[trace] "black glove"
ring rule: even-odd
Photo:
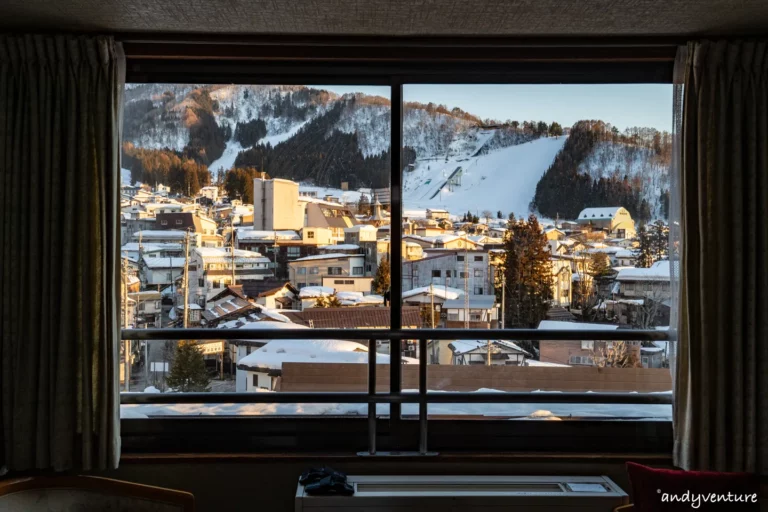
[[[316,482],[306,485],[305,488],[306,493],[310,495],[335,495],[350,496],[354,494],[354,487],[346,481],[346,477],[340,477],[339,474],[332,474]]]
[[[309,484],[315,483],[328,476],[334,476],[338,479],[342,480],[346,482],[347,475],[341,472],[336,471],[329,467],[324,466],[320,468],[311,468],[302,474],[299,481],[300,484],[305,486]]]

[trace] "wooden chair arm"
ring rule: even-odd
[[[634,508],[633,504],[628,504],[626,505],[622,505],[615,508],[614,508],[613,512],[618,512],[622,511],[627,512],[633,510]]]

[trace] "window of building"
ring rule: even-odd
[[[355,109],[366,109],[366,123],[349,126],[369,127],[376,132],[376,137],[358,137],[356,150],[368,158],[380,158],[374,155],[388,155],[380,160],[368,162],[373,170],[375,168],[375,174],[357,177],[354,180],[344,181],[347,176],[343,174],[347,170],[341,165],[327,164],[327,182],[317,183],[318,189],[330,190],[329,195],[335,195],[338,198],[324,198],[315,194],[319,198],[314,202],[342,200],[341,185],[346,182],[353,194],[359,192],[356,184],[364,183],[368,194],[376,191],[376,198],[383,204],[382,210],[390,217],[387,223],[398,228],[403,220],[404,212],[424,210],[427,206],[439,206],[448,210],[451,218],[459,218],[468,214],[483,220],[476,222],[474,219],[456,229],[448,228],[445,233],[449,235],[459,230],[477,241],[490,230],[494,232],[507,226],[508,213],[525,214],[521,222],[527,222],[527,212],[534,211],[542,228],[557,222],[574,221],[574,227],[567,232],[576,231],[576,217],[581,209],[592,206],[584,203],[591,195],[575,196],[582,193],[567,184],[557,183],[559,169],[549,168],[555,166],[556,156],[571,146],[565,146],[567,141],[578,141],[582,137],[594,142],[594,147],[590,145],[590,154],[577,157],[574,169],[565,169],[563,174],[590,174],[584,177],[584,183],[593,183],[601,178],[608,180],[610,176],[621,175],[624,170],[614,173],[614,169],[603,169],[598,163],[605,161],[625,161],[620,158],[626,156],[622,145],[632,145],[640,156],[633,162],[633,168],[637,162],[653,162],[655,168],[664,169],[668,136],[661,129],[649,126],[647,131],[632,131],[632,126],[640,126],[632,121],[632,109],[643,95],[636,96],[635,92],[628,92],[622,111],[624,121],[611,121],[610,125],[606,120],[593,121],[604,112],[610,112],[610,109],[589,110],[592,103],[579,101],[577,91],[570,92],[567,85],[549,85],[541,82],[548,80],[546,76],[530,75],[533,72],[524,66],[527,76],[531,76],[533,84],[510,85],[498,84],[494,87],[505,92],[494,103],[494,114],[476,112],[471,100],[476,97],[490,97],[493,86],[462,84],[460,87],[445,83],[446,75],[438,76],[439,86],[431,85],[431,75],[421,75],[414,70],[415,78],[423,78],[424,83],[391,87],[387,85],[378,95],[384,100],[369,93],[369,88],[362,92]],[[464,292],[469,277],[466,272],[460,271],[464,267],[465,254],[456,254],[457,251],[453,248],[464,245],[464,240],[446,242],[450,248],[424,248],[423,257],[430,258],[424,263],[434,279],[434,302],[438,303],[429,314],[430,305],[417,302],[424,298],[417,295],[413,303],[406,300],[415,296],[407,292],[424,287],[425,281],[418,282],[419,272],[414,268],[412,272],[405,272],[402,267],[405,256],[410,250],[421,252],[420,248],[389,246],[393,258],[390,272],[391,295],[387,299],[391,306],[390,322],[401,322],[399,326],[391,326],[380,352],[387,352],[393,362],[402,361],[402,357],[418,357],[422,352],[418,350],[420,341],[413,341],[418,330],[430,324],[444,328],[446,321],[464,322]],[[531,428],[516,426],[517,422],[508,422],[502,427],[493,427],[493,420],[488,420],[489,416],[498,417],[523,418],[535,410],[551,410],[553,416],[569,417],[567,411],[573,409],[573,405],[548,402],[546,404],[531,404],[537,407],[529,412],[523,403],[499,403],[497,397],[485,398],[496,403],[483,406],[477,401],[483,399],[484,393],[466,394],[467,404],[428,403],[429,422],[424,423],[435,429],[434,439],[447,439],[446,432],[460,432],[466,438],[479,439],[478,445],[487,442],[488,449],[509,449],[508,441],[502,441],[501,444],[493,444],[500,439],[537,439],[547,436],[530,436],[522,431],[520,435],[509,435],[510,430]],[[270,89],[270,86],[233,85],[226,83],[231,80],[230,74],[219,79],[225,83],[207,87],[205,85],[197,85],[195,94],[201,94],[204,100],[199,106],[218,105],[218,111],[211,116],[217,123],[226,122],[231,130],[238,126],[245,112],[241,107],[258,96],[260,102],[272,96],[261,93],[272,90],[273,96],[281,98],[281,109],[284,103],[290,106],[291,115],[279,121],[287,129],[286,134],[309,119],[318,120],[334,104],[338,110],[346,108],[335,99],[343,96],[331,86],[327,86],[330,94],[316,92],[322,88],[303,88],[301,85],[283,89]],[[473,243],[473,262],[485,262],[485,255],[491,265],[486,277],[484,269],[473,270],[473,276],[486,280],[473,280],[471,284],[482,283],[483,286],[472,286],[472,306],[481,309],[468,315],[469,322],[487,321],[494,327],[503,323],[500,319],[506,315],[506,329],[524,326],[535,329],[541,319],[513,319],[511,311],[515,304],[509,300],[503,305],[493,297],[501,297],[504,273],[499,271],[503,267],[506,249],[498,244],[485,243],[485,247]],[[358,397],[344,394],[352,402],[348,404],[312,404],[310,397],[305,397],[302,404],[265,405],[272,394],[254,393],[253,402],[240,406],[237,404],[226,409],[229,411],[249,410],[248,421],[260,421],[259,417],[279,411],[280,414],[313,414],[324,418],[318,418],[318,421],[331,421],[327,410],[342,417],[344,422],[354,423],[359,419],[365,422],[366,404],[369,398],[364,396],[365,401],[358,402]],[[450,339],[428,340],[439,347],[440,353],[449,361],[472,361],[477,372],[486,363],[488,340],[467,339],[455,335]],[[568,119],[558,116],[558,113],[545,110],[551,102],[529,100],[526,102],[542,111],[531,115],[534,119],[547,119],[547,122],[514,120],[519,111],[509,107],[512,98],[525,100],[535,95],[553,94],[552,98],[564,98],[579,111]],[[323,284],[322,279],[314,276],[321,272],[318,267],[310,268],[311,282],[306,282],[307,267],[298,268],[276,258],[273,268],[268,271],[264,264],[259,264],[259,268],[264,268],[265,278],[291,282],[291,285],[297,289]],[[545,346],[567,336],[560,337],[548,331],[547,341],[532,337],[528,331],[518,337],[514,333],[504,334],[510,342],[517,343],[531,353],[528,357],[542,362],[546,361],[545,354],[539,352],[546,350]],[[419,366],[411,360],[407,365],[392,364],[388,370],[390,387],[387,391],[392,396],[403,396],[402,389],[412,389],[413,383],[404,377]],[[393,415],[393,424],[401,420],[417,417],[420,409],[417,402],[375,403],[377,413],[381,416]],[[404,148],[399,148],[417,172],[406,171],[402,175],[396,165],[401,164],[398,148],[389,148],[389,126],[400,126]],[[566,76],[565,82],[572,81],[577,74],[581,83],[577,86],[590,93],[588,96],[599,98],[602,95],[593,93],[593,87],[601,84],[592,84],[595,81],[604,80],[612,75],[607,74],[590,75],[575,73]],[[146,86],[146,89],[157,95],[159,90],[171,92],[177,98],[172,100],[169,94],[163,101],[176,101],[178,104],[186,98],[192,102],[194,98],[187,97],[192,91],[189,86],[175,86],[164,82],[162,89]],[[565,191],[574,196],[566,201],[562,197],[535,197],[538,181],[548,179],[555,182],[554,191]],[[333,330],[323,340],[358,340],[366,349],[371,340],[359,338],[358,329]],[[441,422],[432,422],[441,416],[451,418],[447,422],[457,422],[456,418],[462,416],[477,420],[476,422],[463,422],[463,423],[476,423],[478,427],[462,425],[457,428],[432,426]],[[493,167],[491,160],[516,162],[515,182],[510,184],[511,177]],[[312,290],[294,302],[302,302],[306,312],[314,307],[318,290]],[[628,336],[640,339],[658,339],[665,335],[656,333],[648,333],[645,329],[627,329],[632,332]],[[213,394],[202,396],[199,409],[206,412],[218,407],[214,402],[219,399]],[[413,446],[416,440],[407,437],[386,439],[391,447]],[[382,169],[392,169],[391,176],[398,176],[390,195],[387,182],[381,180]],[[638,197],[653,198],[652,212],[655,217],[660,210],[655,199],[660,194],[655,190],[653,194],[638,191]],[[330,381],[312,383],[312,386],[299,391],[327,393],[331,388],[322,386]],[[563,252],[577,260],[579,255],[575,251],[584,250],[585,246],[578,249],[578,244],[564,245]],[[305,239],[313,241],[323,239],[328,230],[321,231],[317,238],[313,229],[305,230]],[[391,239],[400,240],[398,235],[403,235],[405,230],[391,235],[386,227],[378,232],[378,237],[383,240],[386,235]],[[319,146],[310,149],[329,156],[328,148],[323,146],[324,139],[311,142]],[[130,94],[134,99],[141,98],[144,93],[142,84],[131,88]],[[349,215],[339,208],[324,208],[332,215],[331,219],[340,220],[338,215]],[[285,253],[289,258],[296,258],[301,254],[300,247],[288,247]],[[336,329],[336,327],[319,321],[308,326],[311,329]],[[144,66],[149,66],[151,70],[152,62],[142,63],[142,81],[154,76]],[[653,177],[660,190],[666,190],[668,187],[662,174]],[[638,398],[627,393],[627,400],[641,409],[645,406]],[[351,267],[351,275],[362,275],[363,269],[371,269],[367,263],[361,267]],[[553,433],[554,423],[575,423],[583,419],[568,422],[547,422],[548,425],[537,426]],[[435,93],[454,89],[450,101],[444,100]],[[333,279],[335,285],[340,281],[352,285],[368,279]],[[141,405],[135,397],[127,395],[121,398],[126,404]],[[448,347],[455,340],[470,341],[476,345]],[[462,350],[473,349],[480,357],[472,358],[470,355],[454,355]],[[227,109],[233,101],[242,105],[234,105],[239,108],[236,122],[234,112],[228,113]],[[503,116],[489,129],[486,117],[497,115]],[[453,288],[446,280],[460,274],[464,282],[459,281]],[[579,405],[579,413],[589,417],[590,404]],[[578,358],[573,364],[595,364],[592,358]],[[331,229],[337,243],[341,243],[342,229]],[[367,381],[362,380],[354,391],[367,392]],[[294,169],[275,169],[275,176],[285,176]],[[329,134],[332,134],[337,127],[330,119],[321,119],[328,123]],[[132,141],[138,141],[141,134],[131,134],[129,129],[125,138]],[[302,233],[302,224],[307,222],[305,217],[300,219],[294,233]],[[555,291],[543,301],[551,310]],[[398,107],[391,110],[388,98],[390,91]],[[545,69],[548,65],[546,62],[537,62],[532,70]],[[247,318],[242,319],[244,326],[236,326],[248,335]],[[379,83],[392,83],[393,77],[376,78]],[[277,340],[270,341],[272,355],[277,353]],[[505,287],[508,298],[518,291],[509,286]],[[441,270],[431,271],[431,266],[442,266],[445,271],[445,282]],[[163,339],[182,339],[183,331]],[[562,364],[572,360],[560,355],[560,360],[550,359]],[[444,303],[451,303],[453,312],[446,314]],[[482,80],[482,75],[472,72],[472,81]],[[436,118],[452,120],[450,124],[436,123]],[[503,432],[505,434],[494,438],[485,432]],[[478,388],[494,389],[492,383],[479,385]],[[637,188],[636,176],[630,176],[631,186]],[[400,429],[400,424],[391,429],[392,433],[399,430],[407,431],[411,427]],[[258,388],[258,378],[252,378],[252,388]],[[566,206],[579,211],[566,213],[562,210]],[[641,219],[646,212],[639,212],[635,223],[646,219]],[[499,337],[492,329],[487,332],[490,338]],[[346,308],[357,314],[365,308]],[[259,169],[259,161],[245,162]],[[566,438],[566,430],[559,430],[557,435]],[[433,400],[438,394],[427,393],[428,400]],[[595,337],[596,340],[606,340],[609,334]],[[451,325],[452,329],[462,328],[464,323]],[[304,254],[314,254],[313,244]],[[452,176],[449,174],[461,167],[463,171]],[[610,323],[611,320],[601,318],[595,322]],[[286,364],[285,373],[281,378],[283,383],[289,370]],[[192,80],[192,83],[205,84],[203,79]],[[270,162],[279,162],[284,158],[269,158]],[[367,356],[355,363],[367,364]],[[237,83],[247,80],[243,76],[236,77]],[[301,160],[291,161],[291,165],[302,165]],[[521,172],[531,179],[519,180]],[[239,158],[246,159],[254,156],[245,153]],[[403,341],[411,340],[410,344],[402,343],[403,352],[398,349]],[[344,83],[354,83],[349,77],[343,78]],[[574,298],[579,284],[574,280]],[[242,385],[251,379],[241,379],[237,382]],[[611,439],[620,439],[618,434],[611,433]],[[562,81],[558,74],[552,80],[556,82]],[[236,372],[243,371],[238,360]],[[290,310],[295,304],[281,305]],[[514,370],[522,370],[527,365],[522,361],[520,368]],[[296,175],[302,175],[303,169],[296,169]],[[267,245],[261,254],[268,254],[269,248]],[[176,285],[172,290],[176,296],[179,292]],[[311,343],[314,340],[301,338],[303,342]],[[624,450],[632,448],[632,443],[627,443]],[[617,413],[617,418],[626,412],[624,409]],[[280,214],[285,212],[279,208],[273,213]],[[344,115],[354,115],[352,111],[344,111]],[[218,330],[209,335],[219,334],[226,331]],[[560,429],[568,429],[568,425],[558,425]],[[579,317],[572,323],[576,324],[583,321]],[[290,144],[290,137],[280,145]],[[299,262],[293,265],[311,264],[310,262]],[[194,410],[194,407],[185,406],[184,410]],[[639,77],[647,76],[645,73],[635,73]],[[493,361],[496,365],[498,361],[494,352]],[[567,400],[575,400],[569,392]],[[453,266],[450,259],[461,264]],[[620,155],[615,159],[606,155]],[[614,190],[609,186],[600,190]],[[237,379],[230,379],[234,387]],[[380,432],[379,438],[389,434]],[[396,261],[395,255],[400,255],[400,261]],[[534,351],[527,342],[533,342]],[[492,214],[487,216],[485,211],[486,208]],[[329,275],[339,276],[329,270]],[[413,127],[420,127],[417,134]],[[468,76],[458,72],[456,76]],[[553,449],[550,442],[546,448]],[[659,132],[657,140],[654,142],[654,137]],[[339,145],[338,148],[346,148],[346,145]],[[318,207],[315,213],[322,214]],[[547,318],[542,311],[542,320]],[[199,66],[203,70],[208,64]],[[606,241],[607,246],[615,242]],[[519,445],[526,450],[529,446]],[[342,89],[349,91],[349,85]],[[497,365],[503,370],[504,364]],[[525,163],[524,168],[516,168]],[[512,237],[507,237],[507,245]],[[521,271],[531,271],[532,267]],[[658,396],[650,397],[658,401]],[[163,343],[153,340],[150,343]],[[219,281],[213,283],[220,287]],[[257,108],[261,116],[261,107]],[[655,142],[660,151],[656,151]],[[613,198],[601,198],[601,201]],[[448,289],[444,289],[440,285],[445,285]],[[250,354],[258,352],[256,348]],[[300,156],[295,151],[291,154]],[[359,364],[356,371],[360,373]],[[532,388],[530,392],[541,387]],[[367,196],[371,202],[373,197]],[[436,364],[440,364],[438,356]],[[161,404],[153,404],[159,408]],[[524,422],[529,426],[532,422]],[[496,76],[494,82],[500,79]],[[194,248],[189,251],[194,254]],[[451,269],[446,269],[446,266],[451,266]],[[148,423],[155,421],[154,417]],[[205,95],[211,100],[209,103]],[[312,202],[305,203],[311,206]]]
[[[165,219],[161,220],[161,224],[162,226],[166,226],[167,224],[167,220],[163,220]]]
[[[183,223],[184,222],[180,219],[176,219],[176,225],[182,225]]]
[[[328,274],[331,275],[341,275],[342,273],[342,268],[340,267],[328,267]]]
[[[214,289],[218,289],[221,288],[221,281],[217,280],[213,280],[212,282],[212,286]]]
[[[594,348],[594,341],[590,340],[582,340],[581,343],[581,349],[584,350],[593,350]]]
[[[474,269],[473,275],[475,276],[473,277],[483,277],[483,270],[481,269]]]

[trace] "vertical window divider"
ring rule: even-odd
[[[402,327],[402,245],[402,226],[403,222],[402,211],[402,142],[403,120],[403,86],[402,79],[397,76],[392,76],[390,99],[391,103],[390,138],[390,286],[390,329],[399,332]],[[390,341],[390,393],[398,397],[402,391],[401,367],[402,359],[402,337]],[[401,403],[390,403],[390,421],[393,432],[400,431],[398,427],[401,420]]]
[[[427,455],[428,420],[427,383],[427,340],[423,338],[419,340],[419,433],[419,451],[420,455]]]
[[[377,364],[376,339],[369,340],[368,359],[368,393],[369,397],[368,406],[368,455],[376,455],[376,442],[377,438],[376,419],[376,411],[377,403],[375,402],[377,373],[376,362]]]

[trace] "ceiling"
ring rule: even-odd
[[[0,5],[0,29],[108,32],[160,32],[238,34],[432,36],[655,36],[760,34],[768,32],[768,0],[1,0]]]

